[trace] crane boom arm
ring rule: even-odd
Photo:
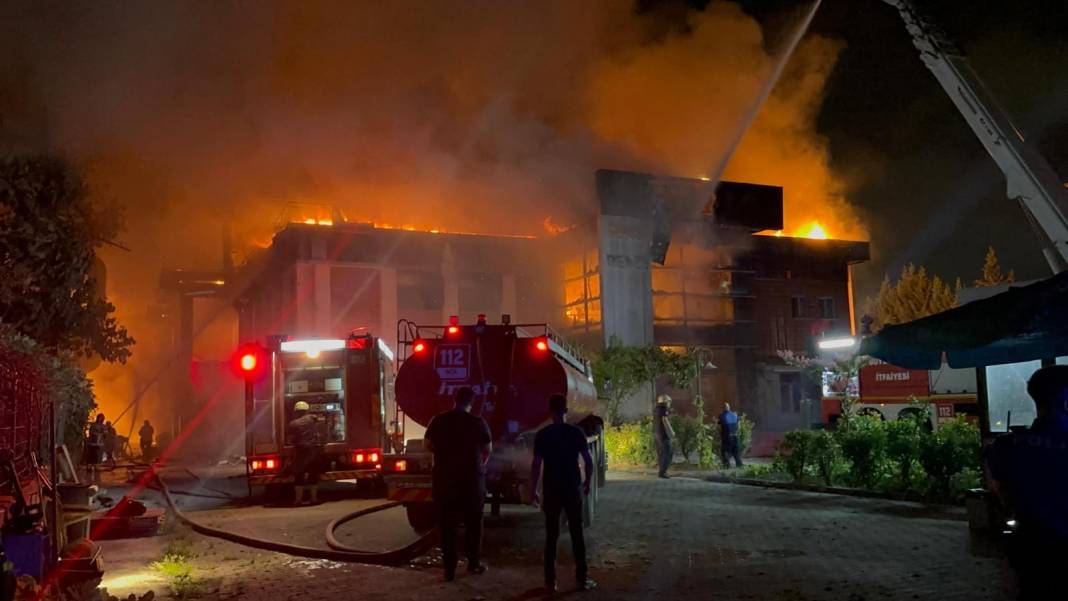
[[[964,54],[928,19],[918,12],[910,0],[883,0],[898,10],[922,60],[933,74],[1006,178],[1008,195],[1019,201],[1042,245],[1043,254],[1055,274],[1068,269],[1068,195],[1057,175],[1044,158],[1026,142],[1004,111],[999,107],[978,76],[971,68]]]

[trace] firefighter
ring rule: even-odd
[[[149,460],[152,450],[154,439],[155,430],[147,418],[139,430],[140,446],[142,456],[145,461]]]
[[[483,574],[487,568],[480,558],[483,507],[486,494],[485,481],[485,468],[491,452],[491,434],[485,419],[470,414],[475,395],[471,387],[462,387],[455,394],[454,409],[436,415],[428,425],[424,439],[425,448],[433,454],[432,494],[438,515],[445,581],[454,581],[457,561],[456,538],[457,516],[464,523],[469,574]]]
[[[85,463],[92,465],[102,463],[104,459],[107,430],[106,419],[104,414],[98,413],[94,421],[90,423],[88,430],[88,436],[86,442],[86,452]]]
[[[536,506],[541,502],[545,515],[546,537],[544,556],[544,574],[546,590],[553,593],[557,590],[555,565],[561,513],[567,517],[575,565],[577,590],[588,590],[596,587],[596,582],[588,577],[583,527],[583,497],[589,495],[594,468],[585,433],[579,428],[566,422],[567,402],[565,395],[555,394],[549,398],[549,407],[553,423],[539,430],[535,437],[531,473],[531,485],[533,492],[533,502]],[[543,496],[537,492],[544,465]],[[580,456],[583,462],[585,477],[580,474],[578,463]]]
[[[304,493],[307,492],[309,496],[308,504],[318,504],[318,484],[323,462],[323,450],[322,421],[310,411],[310,405],[304,401],[299,401],[294,404],[295,419],[289,422],[288,429],[292,436],[294,453],[291,469],[294,478],[295,492],[294,505],[298,506],[304,503]]]
[[[987,460],[992,481],[992,489],[1012,512],[1017,525],[1009,549],[1010,563],[1017,573],[1020,599],[1029,601],[1064,599],[1063,579],[1068,567],[1068,365],[1046,366],[1035,372],[1027,382],[1027,391],[1035,401],[1037,416],[1030,428],[999,437],[990,448]]]

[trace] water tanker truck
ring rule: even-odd
[[[474,325],[460,325],[455,317],[445,326],[420,326],[403,319],[398,326],[399,364],[395,385],[397,407],[410,419],[425,428],[434,416],[453,407],[455,391],[466,385],[477,394],[471,413],[484,417],[491,431],[493,450],[486,469],[487,499],[495,516],[503,503],[527,503],[531,500],[530,470],[535,432],[549,421],[548,396],[557,393],[566,395],[570,406],[568,420],[584,430],[594,462],[594,485],[584,504],[584,518],[588,525],[595,512],[599,486],[604,486],[606,466],[602,419],[592,413],[597,398],[589,365],[545,324],[510,325],[508,316],[502,316],[502,324],[488,324],[482,315]],[[435,521],[431,485],[432,455],[423,449],[422,440],[409,440],[403,453],[385,457],[383,468],[389,499],[404,503],[411,526],[421,532],[433,527]]]

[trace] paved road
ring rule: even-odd
[[[781,601],[829,600],[857,601],[931,599],[1012,599],[1010,577],[1000,560],[969,554],[967,530],[961,509],[930,509],[914,504],[717,484],[684,478],[662,481],[638,474],[614,473],[605,489],[597,524],[589,532],[592,574],[602,585],[582,599],[765,599]],[[515,601],[540,598],[541,515],[529,508],[507,508],[503,516],[487,519],[485,550],[491,569],[485,576],[471,577],[462,574],[454,584],[441,583],[437,557],[422,558],[403,568],[346,565],[270,554],[196,537],[197,569],[203,598],[312,601],[319,599],[414,600],[442,599]],[[372,499],[336,501],[314,508],[221,508],[196,512],[202,521],[266,538],[321,545],[323,529],[332,516],[380,502]],[[158,557],[163,539],[106,543],[105,552],[111,570],[105,583],[115,593],[164,588],[143,565],[142,557]],[[341,539],[361,548],[389,548],[412,539],[401,511],[392,510],[344,528]],[[566,536],[561,545],[561,578],[569,575],[570,557]]]

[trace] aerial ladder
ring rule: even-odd
[[[1060,179],[1045,159],[1028,144],[970,66],[963,52],[928,18],[918,11],[911,0],[883,0],[897,9],[923,61],[933,74],[1006,178],[1008,196],[1018,201],[1041,244],[1043,253],[1054,275],[1068,269],[1068,194]]]

